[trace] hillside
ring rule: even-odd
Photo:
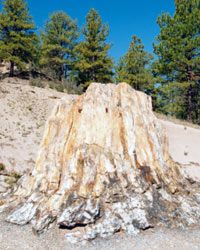
[[[63,96],[63,94],[50,89],[45,89],[29,86],[28,81],[24,80],[12,79],[11,81],[9,78],[4,80],[0,84],[0,125],[0,162],[4,164],[8,171],[14,171],[22,173],[28,169],[32,169],[36,156],[39,144],[41,140],[43,133],[45,122],[57,100]]]

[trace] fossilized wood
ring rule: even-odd
[[[169,155],[167,137],[161,125],[152,112],[151,98],[141,92],[135,91],[128,85],[124,83],[118,85],[110,84],[104,85],[95,83],[90,85],[86,93],[80,96],[67,96],[59,102],[47,122],[36,165],[31,175],[22,177],[16,189],[11,195],[5,194],[3,198],[7,201],[0,209],[5,211],[6,207],[13,210],[6,220],[22,225],[30,222],[36,231],[41,232],[54,222],[60,225],[70,228],[81,225],[86,226],[82,233],[78,231],[67,234],[68,240],[75,241],[85,239],[92,239],[98,236],[104,237],[122,229],[130,233],[135,233],[140,229],[145,229],[159,223],[171,225],[190,224],[196,224],[200,217],[200,211],[197,198],[193,199],[194,194],[189,195],[183,192],[184,182],[180,174],[178,165],[172,161]]]

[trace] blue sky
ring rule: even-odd
[[[158,34],[159,30],[156,20],[159,15],[163,12],[168,12],[173,14],[174,10],[174,0],[27,0],[28,5],[37,27],[39,29],[43,26],[46,20],[51,13],[55,11],[62,10],[72,17],[77,19],[80,27],[84,25],[86,15],[90,8],[94,8],[98,10],[104,22],[109,24],[110,28],[109,42],[112,42],[112,48],[110,52],[111,56],[116,60],[127,51],[132,35],[134,34],[141,38],[147,51],[151,52],[153,51],[152,44],[156,35]]]

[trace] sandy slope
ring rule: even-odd
[[[13,170],[21,173],[28,169],[33,169],[34,163],[38,149],[43,133],[45,121],[51,112],[57,100],[63,96],[63,94],[55,91],[29,86],[27,81],[25,81],[14,79],[10,80],[9,78],[1,82],[0,83],[0,162],[4,164],[9,171]]]
[[[165,121],[161,121],[165,127],[167,131],[169,139],[169,147],[170,153],[173,159],[181,164],[183,169],[186,173],[188,175],[194,179],[196,179],[200,180],[200,130],[190,127],[183,125],[175,124],[171,122]]]
[[[166,128],[168,133],[170,145],[170,152],[172,157],[177,161],[182,164],[191,164],[200,163],[200,134],[200,130],[191,127],[187,127],[183,125],[174,124],[174,123],[166,121],[162,121],[162,122]]]
[[[44,123],[56,102],[64,94],[51,90],[43,89],[29,86],[27,81],[20,81],[20,84],[17,79],[11,80],[7,79],[0,83],[0,162],[4,163],[8,170],[14,170],[18,172],[22,172],[33,168],[37,152],[42,136],[44,127]],[[96,250],[103,249],[107,250],[138,249],[178,249],[182,250],[191,249],[200,249],[200,239],[199,237],[200,229],[175,230],[159,229],[159,228],[148,230],[135,237],[129,237],[122,234],[114,236],[105,240],[99,239],[87,244],[86,246],[70,246],[66,241],[64,237],[65,231],[54,228],[39,237],[34,235],[29,226],[22,227],[9,224],[4,221],[4,215],[0,215],[0,249],[17,249],[21,250],[30,249],[52,250],[57,249],[90,249]],[[161,121],[166,128],[169,135],[169,142],[170,152],[174,160],[182,164],[183,168],[187,175],[200,179],[200,130],[176,124],[166,121]]]

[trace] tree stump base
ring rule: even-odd
[[[67,96],[58,103],[46,124],[44,136],[40,148],[36,165],[31,174],[22,177],[13,191],[3,195],[0,199],[4,201],[0,207],[0,212],[7,209],[12,210],[7,219],[10,222],[22,225],[30,223],[36,232],[41,232],[55,223],[68,229],[66,236],[69,241],[74,242],[93,239],[98,236],[106,237],[121,230],[125,231],[129,234],[134,234],[141,230],[160,224],[169,226],[194,225],[200,222],[200,194],[197,183],[191,185],[181,176],[178,165],[169,157],[167,137],[164,130],[152,111],[151,98],[141,92],[133,90],[129,85],[122,83],[118,85],[110,84],[105,85],[93,83],[82,96]],[[80,226],[82,230],[74,231],[70,229]]]

